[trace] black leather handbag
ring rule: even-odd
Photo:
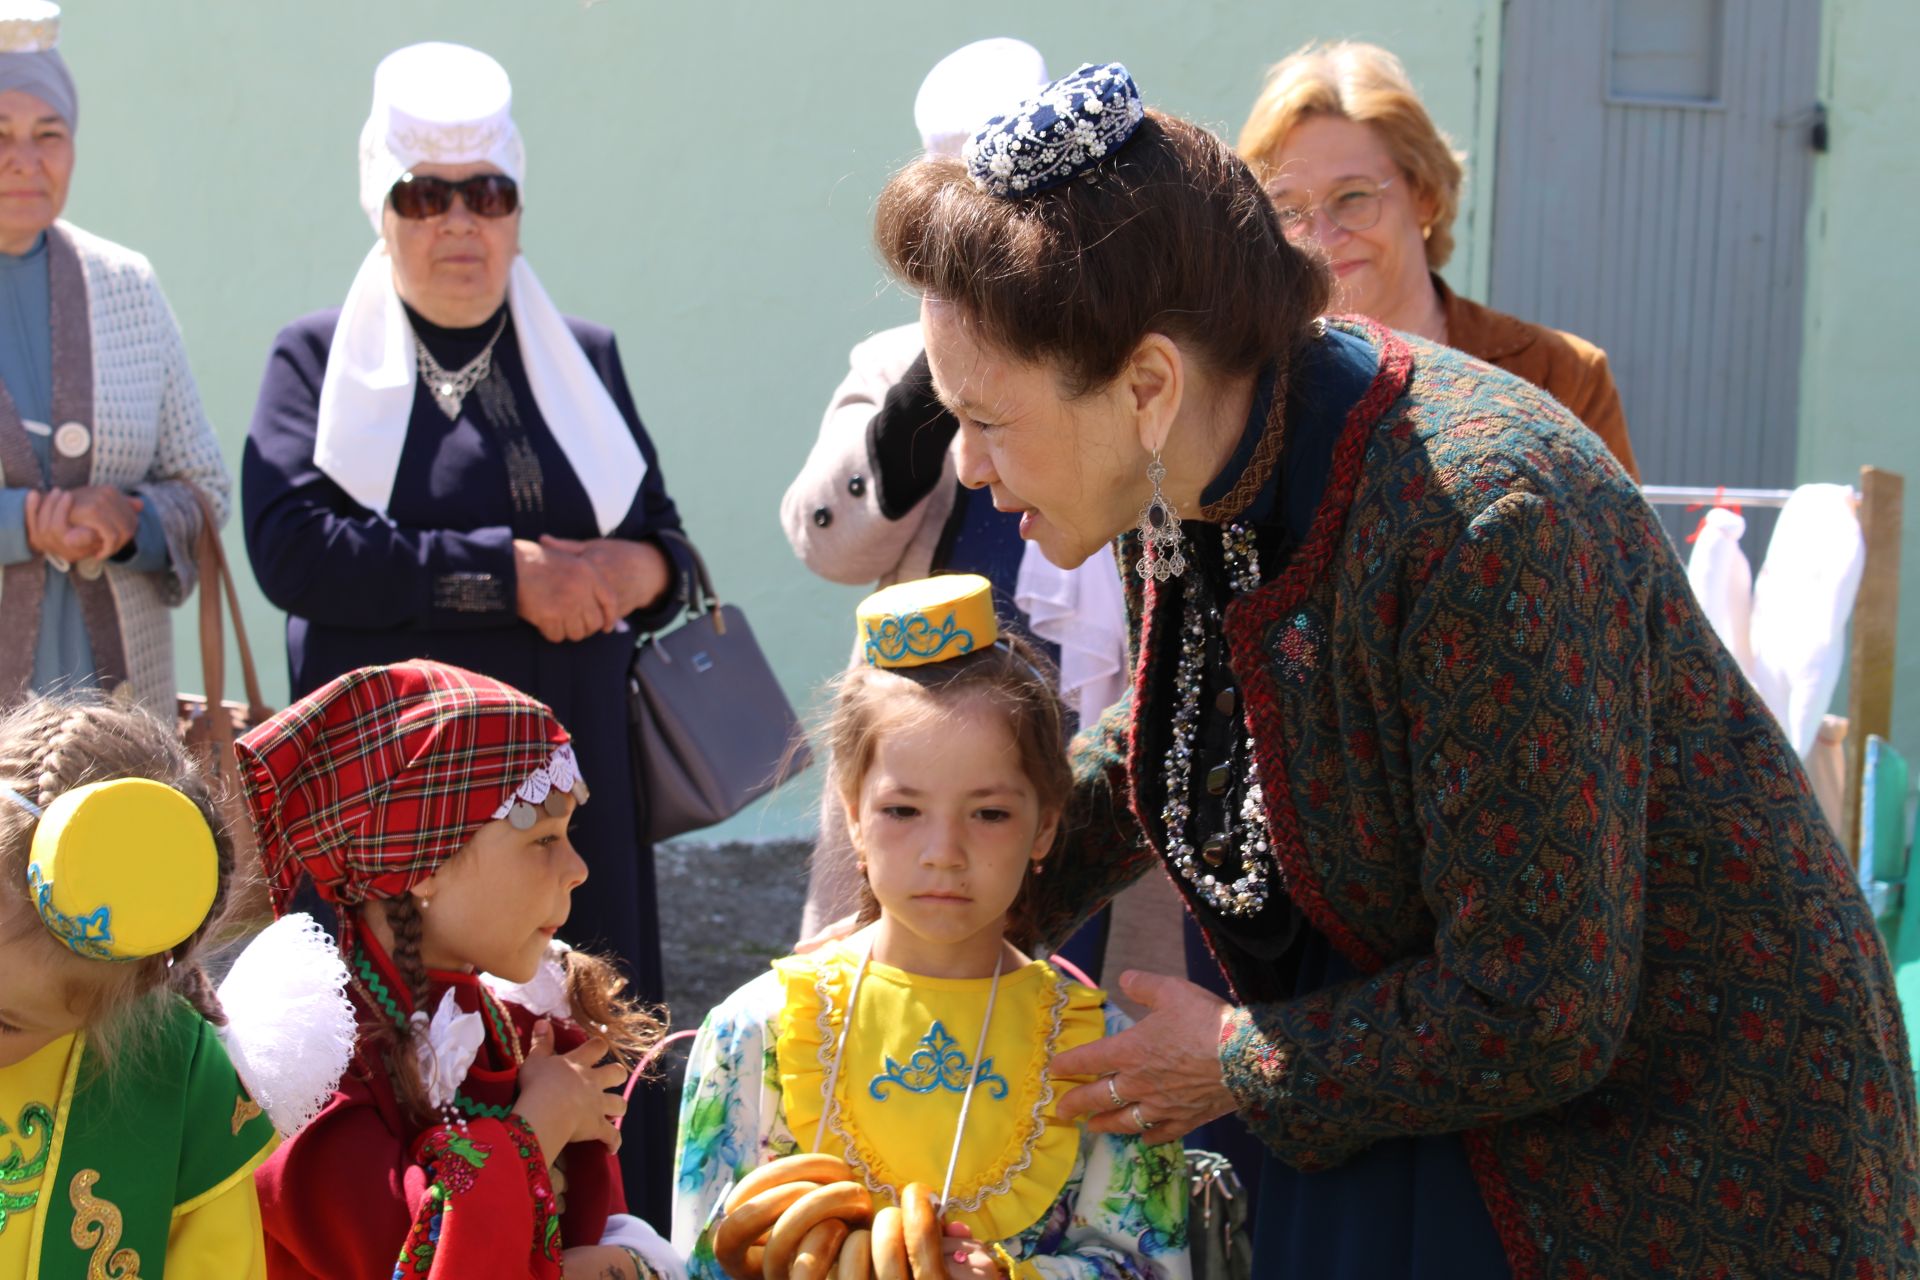
[[[739,608],[720,602],[701,554],[684,535],[669,531],[656,535],[685,547],[695,568],[684,621],[674,629],[645,636],[639,643],[629,673],[629,716],[635,781],[645,812],[648,840],[661,841],[722,822],[806,767],[811,758],[800,723]]]

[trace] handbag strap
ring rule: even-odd
[[[679,529],[662,529],[653,531],[653,536],[667,542],[675,543],[686,551],[694,567],[695,575],[695,587],[699,593],[697,598],[689,592],[689,607],[697,612],[710,612],[719,608],[722,603],[715,589],[711,575],[702,555],[688,536]]]
[[[218,531],[218,523],[210,502],[198,485],[187,485],[201,511],[202,521],[196,545],[200,600],[199,613],[202,668],[212,732],[223,749],[231,746],[231,723],[225,715],[216,713],[224,698],[225,651],[220,602],[223,594],[233,621],[250,718],[259,721],[269,716],[260,688],[235,584]]]

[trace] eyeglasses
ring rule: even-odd
[[[1281,203],[1278,195],[1268,187],[1269,197],[1274,200],[1283,231],[1289,239],[1304,239],[1313,233],[1315,210],[1322,212],[1333,226],[1349,232],[1362,232],[1377,226],[1382,210],[1382,193],[1393,184],[1393,179],[1376,183],[1369,179],[1360,179],[1343,184],[1316,205],[1302,202]]]
[[[482,174],[456,181],[408,172],[402,175],[390,190],[389,201],[396,214],[403,219],[421,220],[440,216],[448,212],[456,195],[474,215],[486,218],[499,218],[511,215],[518,209],[518,188],[513,178],[502,174]]]

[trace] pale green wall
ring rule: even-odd
[[[871,204],[889,172],[916,151],[910,102],[925,69],[954,46],[986,35],[1017,34],[1037,44],[1058,71],[1084,60],[1126,61],[1151,103],[1236,133],[1267,65],[1305,40],[1353,35],[1400,50],[1443,128],[1478,152],[1493,120],[1479,70],[1497,32],[1494,0],[1399,0],[1367,6],[1366,18],[1256,0],[1098,5],[838,3],[628,0],[204,0],[68,0],[63,46],[81,90],[80,162],[68,214],[79,224],[150,255],[180,319],[209,412],[236,465],[266,353],[277,327],[298,314],[339,303],[371,236],[357,205],[356,141],[377,59],[395,46],[429,37],[467,42],[495,54],[511,73],[529,154],[525,248],[560,307],[615,327],[638,404],[660,448],[668,481],[725,592],[743,604],[797,699],[844,659],[856,591],[821,584],[795,562],[777,525],[777,500],[804,457],[850,346],[870,331],[911,318],[911,303],[885,285],[868,243]],[[285,695],[280,618],[247,583],[247,613],[275,702]],[[796,806],[736,821],[730,835],[789,830],[801,820]],[[1471,198],[1457,281],[1485,278]],[[201,687],[187,610],[178,633],[182,687]]]
[[[1817,160],[1808,232],[1808,283],[1798,472],[1801,481],[1851,482],[1862,464],[1903,472],[1907,485],[1903,548],[1901,639],[1896,674],[1895,739],[1909,757],[1920,752],[1920,443],[1916,443],[1916,414],[1920,412],[1920,362],[1912,352],[1920,300],[1920,141],[1920,84],[1912,65],[1913,50],[1920,47],[1920,7],[1911,0],[1825,0],[1821,87],[1831,123],[1831,151]]]

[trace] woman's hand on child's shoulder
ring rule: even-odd
[[[538,1137],[544,1157],[551,1163],[571,1143],[597,1139],[616,1152],[622,1140],[612,1121],[626,1112],[626,1099],[606,1091],[623,1085],[629,1073],[616,1062],[602,1062],[609,1050],[605,1041],[593,1037],[566,1054],[554,1054],[552,1023],[543,1019],[534,1026],[528,1053],[519,1073],[519,1092],[514,1109]]]

